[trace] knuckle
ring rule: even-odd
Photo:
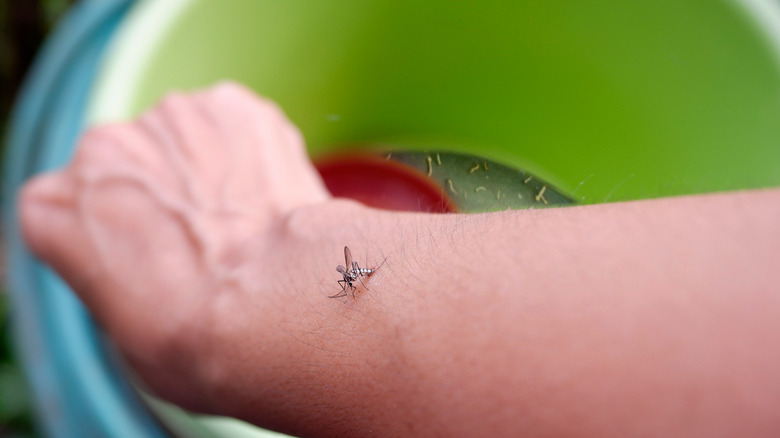
[[[185,94],[181,92],[177,91],[173,91],[167,93],[162,97],[157,106],[163,108],[167,108],[176,107],[183,103],[187,98]]]
[[[239,83],[227,81],[218,84],[212,88],[212,92],[215,97],[231,105],[241,105],[254,111],[263,114],[271,115],[275,117],[280,117],[286,120],[283,109],[277,103],[264,97],[259,96],[251,89]]]
[[[253,96],[253,93],[245,86],[236,82],[232,81],[222,81],[213,86],[212,91],[216,96],[233,97],[239,96],[242,97],[249,96]]]
[[[91,163],[97,161],[102,161],[108,159],[115,159],[122,151],[122,144],[132,128],[126,124],[111,124],[92,128],[85,132],[80,139],[76,152],[75,161],[78,163],[82,162]]]

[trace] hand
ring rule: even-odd
[[[306,156],[301,135],[274,104],[260,99],[238,85],[227,83],[192,95],[172,94],[136,121],[91,129],[85,134],[69,167],[36,178],[25,186],[20,198],[22,233],[33,252],[52,266],[72,287],[117,342],[140,375],[159,395],[194,409],[209,410],[207,389],[199,387],[208,374],[211,331],[221,307],[221,294],[230,282],[248,241],[263,245],[281,220],[297,207],[324,202],[331,198]]]

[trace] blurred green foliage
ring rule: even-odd
[[[30,396],[29,391],[20,366],[15,362],[10,340],[7,301],[4,294],[0,294],[0,329],[2,333],[0,340],[0,437],[22,437],[33,436],[34,429]]]
[[[0,5],[0,136],[3,140],[1,153],[5,148],[5,139],[10,111],[19,89],[34,58],[48,32],[59,19],[73,0],[1,0]],[[18,438],[38,436],[34,426],[30,393],[20,365],[16,362],[14,349],[11,340],[8,297],[4,290],[0,290],[0,438]],[[4,262],[0,259],[0,272],[3,272]]]
[[[5,132],[9,112],[16,94],[33,59],[46,35],[73,0],[2,0],[0,4],[0,128]]]

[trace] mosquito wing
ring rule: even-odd
[[[354,269],[353,264],[351,252],[347,245],[344,249],[345,259],[345,263],[346,269]]]
[[[336,269],[336,271],[342,274],[346,274],[346,270],[345,270],[344,266],[340,265],[338,265]]]

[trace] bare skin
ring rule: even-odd
[[[154,393],[191,409],[238,417],[264,427],[305,436],[772,436],[780,429],[780,372],[780,189],[567,208],[472,215],[437,215],[385,212],[330,197],[305,156],[301,136],[277,108],[235,85],[225,84],[197,94],[171,96],[136,122],[99,128],[86,134],[72,163],[63,170],[37,178],[25,187],[20,198],[23,232],[32,250],[67,279]],[[343,245],[349,245],[356,260],[366,268],[387,262],[347,299],[328,299],[338,291],[336,265],[343,264]]]

